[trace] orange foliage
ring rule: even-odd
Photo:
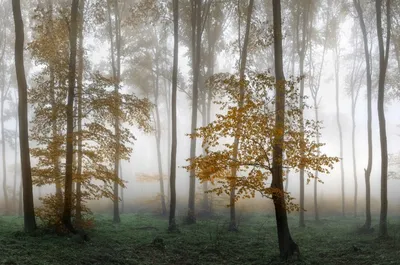
[[[235,179],[236,187],[236,200],[243,198],[254,198],[256,193],[269,198],[277,194],[282,195],[283,191],[277,190],[270,187],[269,178],[272,174],[272,163],[273,141],[277,133],[274,128],[275,121],[274,78],[268,74],[250,73],[246,81],[244,106],[240,109],[236,106],[239,99],[239,77],[236,75],[220,74],[213,76],[208,84],[214,91],[218,91],[225,100],[218,102],[225,114],[218,114],[215,121],[204,127],[198,128],[195,136],[203,139],[203,145],[206,154],[196,157],[192,166],[188,165],[186,169],[195,168],[197,177],[202,181],[209,181],[213,184],[219,184],[210,190],[218,195],[225,193],[229,195],[232,181],[231,169],[236,167],[238,175]],[[314,177],[313,172],[317,171],[328,174],[334,163],[338,162],[339,158],[320,154],[318,149],[325,144],[318,144],[315,140],[321,123],[310,120],[304,119],[304,142],[300,130],[301,114],[303,110],[298,108],[299,95],[294,80],[287,83],[286,91],[287,95],[286,107],[284,141],[283,149],[285,157],[282,165],[296,171],[303,167],[307,173],[309,179]],[[239,147],[237,159],[233,159],[233,138],[239,134]],[[287,206],[289,211],[298,209],[297,205],[293,203],[290,194],[286,193]],[[240,117],[241,122],[240,131],[237,130],[237,124]],[[302,147],[305,152],[305,157],[301,156],[300,151]]]

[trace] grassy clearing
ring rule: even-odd
[[[210,220],[199,220],[197,225],[180,225],[180,234],[171,234],[166,231],[167,220],[156,216],[140,214],[121,215],[122,224],[113,226],[111,216],[101,215],[96,216],[96,227],[88,232],[91,240],[85,243],[81,242],[78,237],[65,237],[47,234],[42,231],[29,235],[20,232],[23,219],[15,217],[0,217],[0,264],[25,264],[29,265],[64,264],[72,265],[107,264],[184,264],[188,265],[227,264],[280,264],[276,257],[278,253],[275,221],[273,216],[261,215],[246,216],[240,219],[239,233],[226,232],[227,220],[224,216]],[[291,217],[293,237],[300,246],[301,256],[300,260],[291,260],[286,264],[369,264],[400,264],[400,218],[390,218],[390,228],[391,240],[377,240],[377,234],[360,235],[355,232],[357,226],[362,224],[362,219],[346,218],[328,218],[317,224],[312,221],[307,222],[307,227],[303,229],[297,228],[297,217]]]

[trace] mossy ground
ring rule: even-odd
[[[240,218],[238,233],[227,231],[227,217],[198,220],[197,225],[187,225],[179,224],[180,233],[167,233],[167,218],[142,214],[121,215],[122,224],[113,225],[111,216],[101,215],[96,216],[95,228],[89,231],[90,242],[83,242],[77,238],[46,233],[42,229],[30,235],[21,232],[22,218],[14,217],[0,217],[0,264],[54,265],[95,264],[138,264],[142,265],[153,264],[202,264],[279,264],[275,220],[273,216],[261,215],[253,215]],[[292,236],[300,247],[301,255],[300,259],[289,260],[286,264],[330,264],[334,265],[345,264],[400,264],[400,218],[391,218],[389,228],[390,238],[386,240],[377,239],[377,226],[373,234],[358,234],[356,230],[363,222],[361,218],[325,218],[319,224],[309,220],[305,229],[298,228],[296,216],[290,216]]]

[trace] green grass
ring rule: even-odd
[[[96,215],[96,227],[89,231],[90,241],[83,243],[73,237],[52,235],[39,231],[31,235],[20,232],[22,225],[22,219],[17,217],[0,217],[0,264],[27,264],[31,265],[62,264],[72,265],[77,264],[138,264],[142,265],[153,264],[202,264],[279,264],[275,220],[273,216],[257,215],[240,218],[239,233],[227,232],[227,217],[215,218],[211,220],[199,220],[196,225],[179,225],[180,233],[172,234],[167,232],[167,219],[150,215],[127,214],[121,216],[122,221],[121,225],[113,225],[111,216]],[[291,216],[290,220],[293,237],[300,247],[301,256],[300,260],[291,260],[286,264],[369,264],[400,264],[400,219],[390,218],[389,232],[392,237],[388,240],[377,239],[377,234],[356,234],[356,228],[363,223],[362,219],[329,217],[318,224],[311,221],[307,221],[307,227],[303,229],[297,228],[297,217]]]

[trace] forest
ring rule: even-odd
[[[393,0],[59,0],[0,0],[0,143],[1,147],[0,232],[0,264],[9,265],[80,264],[175,264],[179,265],[244,264],[400,264],[400,115],[400,1]]]

